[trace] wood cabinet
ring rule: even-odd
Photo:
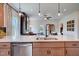
[[[0,3],[0,27],[3,27],[4,25],[4,8],[3,3]]]
[[[51,52],[52,50],[52,56],[64,56],[65,54],[65,49],[60,47],[56,48],[52,48]]]
[[[66,51],[66,55],[69,56],[79,56],[79,42],[66,42],[65,45]]]
[[[66,56],[79,56],[79,48],[66,48]]]
[[[10,56],[10,49],[0,49],[0,56]]]
[[[33,56],[45,56],[53,54],[51,52],[51,48],[33,48]]]
[[[7,31],[6,35],[9,35],[7,36],[12,35],[12,9],[8,4],[4,4],[4,18],[5,22],[4,26],[6,27],[6,33]]]
[[[1,41],[0,46],[0,56],[10,56],[11,54],[11,48],[10,43],[2,43]]]
[[[33,56],[62,56],[60,55],[64,56],[65,54],[63,53],[65,53],[64,49],[65,51],[64,47],[64,43],[62,42],[43,42],[39,43],[33,43]]]
[[[33,45],[33,56],[79,56],[79,42],[77,41],[63,41],[61,42],[34,42]]]
[[[64,56],[65,55],[64,52],[64,48],[33,48],[33,56]]]

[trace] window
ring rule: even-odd
[[[74,20],[69,20],[71,21],[67,21],[67,31],[74,31]]]

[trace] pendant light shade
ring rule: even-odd
[[[58,17],[59,16],[62,14],[58,13]]]
[[[40,16],[41,15],[39,11],[38,15]]]
[[[19,16],[21,16],[22,15],[21,10],[21,6],[19,2]]]
[[[23,13],[19,12],[19,16],[23,15],[21,14]]]

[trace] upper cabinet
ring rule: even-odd
[[[11,25],[12,13],[12,9],[8,4],[4,4],[4,18],[5,22],[4,26],[7,27],[9,24],[9,27],[11,27],[10,24]]]
[[[6,30],[7,34],[5,35],[11,35],[12,33],[12,9],[8,4],[4,4],[4,23],[5,21],[4,26],[5,28],[6,26]]]
[[[10,21],[11,21],[12,17],[12,8],[7,4],[0,3],[0,27],[7,27],[7,24],[11,22],[7,22]],[[10,23],[9,25],[11,25]]]
[[[0,27],[3,27],[4,25],[4,7],[2,3],[0,3]]]

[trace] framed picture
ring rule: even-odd
[[[74,31],[74,20],[69,20],[71,21],[67,21],[67,31]]]

